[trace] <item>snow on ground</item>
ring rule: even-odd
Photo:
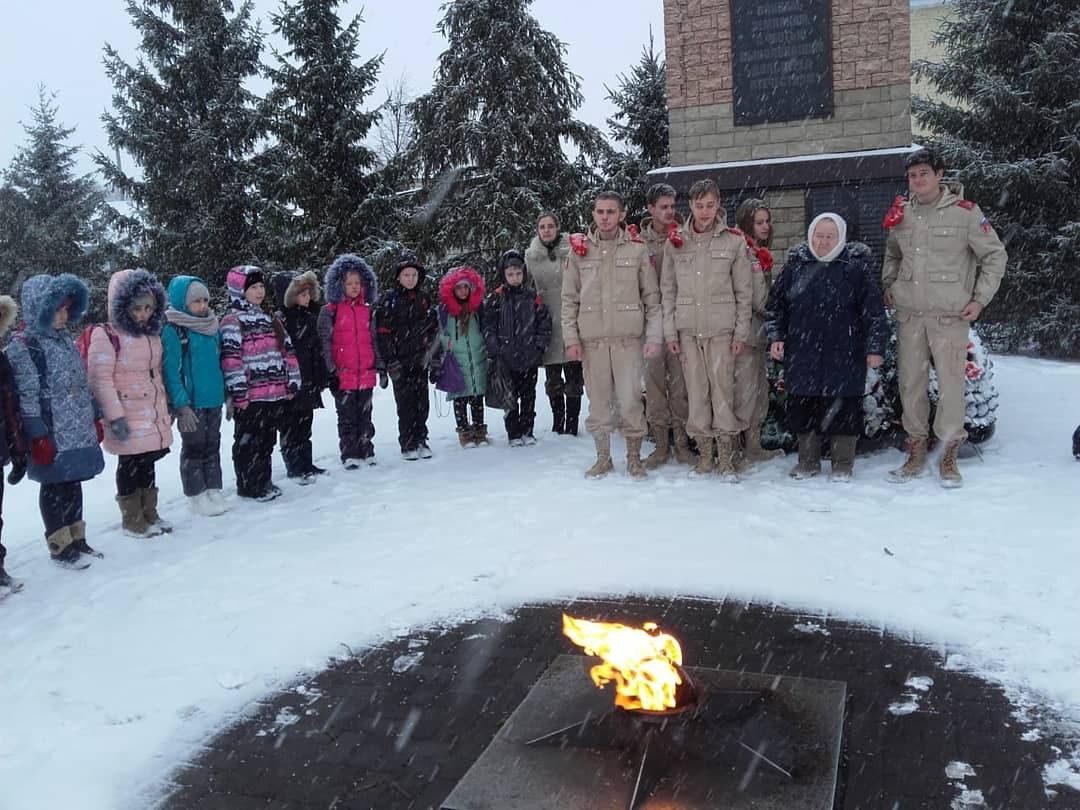
[[[224,518],[192,518],[181,504],[176,452],[159,464],[164,514],[178,524],[173,536],[146,542],[120,536],[111,471],[86,486],[90,542],[108,555],[84,573],[63,572],[47,561],[36,505],[37,487],[27,483],[8,489],[4,512],[10,571],[27,582],[25,591],[0,602],[0,783],[4,810],[64,807],[97,810],[148,806],[172,767],[259,697],[323,667],[327,657],[370,646],[418,626],[509,610],[522,602],[604,593],[686,594],[771,601],[813,612],[857,620],[940,646],[950,653],[950,666],[972,670],[1005,685],[1014,699],[1080,722],[1080,634],[1074,612],[1080,559],[1077,495],[1080,466],[1070,456],[1069,438],[1080,415],[1080,366],[999,357],[1000,419],[997,437],[963,466],[966,488],[945,492],[929,477],[902,488],[883,482],[884,473],[901,458],[895,450],[859,459],[853,484],[788,480],[789,461],[772,463],[737,486],[691,479],[673,464],[639,484],[620,473],[592,483],[581,476],[593,456],[590,438],[553,437],[542,404],[536,448],[507,448],[498,413],[488,411],[496,447],[458,449],[446,403],[431,415],[433,461],[403,462],[397,454],[393,397],[378,390],[375,405],[379,467],[348,473],[336,468],[333,410],[317,415],[317,454],[333,475],[306,490],[282,481],[286,496],[269,505],[239,504]],[[1077,778],[1064,761],[1048,774],[1059,782]]]

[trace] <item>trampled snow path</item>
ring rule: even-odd
[[[618,474],[596,483],[581,478],[593,451],[590,439],[543,436],[536,448],[506,448],[498,413],[488,411],[496,447],[464,451],[457,447],[450,418],[432,415],[434,460],[404,463],[396,453],[394,405],[388,392],[376,392],[378,468],[346,473],[334,466],[332,477],[304,490],[282,481],[285,497],[269,505],[241,504],[222,518],[192,518],[181,503],[175,452],[159,464],[164,514],[178,526],[169,538],[140,543],[120,536],[111,470],[86,487],[90,542],[108,555],[82,574],[60,571],[47,562],[32,483],[8,489],[4,513],[10,571],[27,582],[25,591],[0,603],[0,805],[6,810],[64,807],[99,810],[148,806],[171,768],[254,699],[322,667],[327,657],[371,645],[415,626],[510,609],[524,601],[627,592],[751,598],[857,620],[947,648],[954,664],[1004,683],[1013,696],[1080,723],[1080,635],[1075,608],[1080,567],[1080,466],[1070,457],[1069,438],[1080,417],[1080,366],[1011,358],[995,358],[1001,402],[998,436],[984,449],[985,460],[963,463],[966,488],[946,493],[930,477],[903,488],[884,483],[884,472],[901,457],[895,450],[859,459],[852,485],[790,481],[787,462],[775,462],[737,486],[690,480],[674,465],[637,484]],[[334,415],[329,408],[317,417],[317,453],[325,463],[335,459]]]

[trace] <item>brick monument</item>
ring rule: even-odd
[[[669,181],[682,195],[697,178],[712,177],[724,192],[729,222],[740,199],[761,195],[772,208],[775,228],[774,247],[782,260],[788,247],[805,238],[805,225],[820,211],[835,210],[849,221],[849,238],[867,242],[879,256],[884,246],[879,222],[894,194],[903,189],[903,158],[911,147],[910,0],[664,0],[668,103],[670,119],[670,166],[651,173],[651,181]]]

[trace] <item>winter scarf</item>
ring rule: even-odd
[[[175,326],[189,329],[201,335],[212,336],[219,332],[219,320],[217,314],[210,310],[206,316],[196,316],[168,307],[165,312],[165,317],[167,321]]]

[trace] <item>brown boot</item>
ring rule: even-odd
[[[610,434],[595,434],[594,439],[596,447],[597,458],[595,463],[585,473],[586,478],[599,478],[613,471],[614,467],[611,457],[610,448]]]
[[[926,462],[927,452],[927,440],[909,437],[906,441],[906,450],[908,457],[902,465],[888,473],[888,480],[893,483],[905,483],[919,477],[923,474]]]
[[[141,498],[143,513],[149,526],[156,528],[161,532],[166,533],[172,532],[173,528],[171,524],[161,518],[157,510],[158,497],[159,491],[155,486],[150,488],[138,490],[140,494]]]
[[[745,439],[745,447],[743,458],[746,466],[749,466],[785,456],[783,450],[765,450],[761,444],[761,427],[759,423],[750,427],[742,433]]]
[[[798,463],[789,473],[790,477],[800,480],[816,476],[821,473],[821,435],[815,432],[798,433]]]
[[[963,480],[958,468],[957,457],[958,451],[964,440],[953,440],[946,443],[939,462],[940,485],[945,488],[960,488],[963,484]]]
[[[477,446],[492,444],[487,433],[487,429],[486,425],[478,425],[472,427],[472,437]]]
[[[463,428],[459,427],[457,431],[460,446],[463,448],[475,447],[476,443],[473,437],[472,429],[467,427]]]
[[[725,482],[734,483],[739,482],[736,466],[737,440],[738,434],[720,435],[716,438],[717,456],[717,473]]]
[[[626,437],[627,461],[627,472],[630,478],[637,480],[643,479],[647,477],[647,473],[644,465],[640,457],[642,441],[642,437]]]
[[[138,491],[129,495],[117,495],[116,499],[121,512],[123,532],[129,536],[140,538],[146,538],[161,534],[159,530],[152,528],[146,519],[143,511],[141,495]]]
[[[655,448],[651,454],[645,459],[644,464],[646,469],[655,469],[666,463],[670,457],[670,453],[669,430],[667,426],[661,425],[651,425],[651,430],[655,443]]]
[[[694,464],[696,460],[694,454],[691,450],[689,444],[689,437],[683,425],[676,425],[674,428],[674,455],[678,463],[686,465],[690,465]]]
[[[46,540],[49,551],[53,559],[60,558],[74,542],[71,535],[70,527],[66,526],[59,529],[47,536]],[[76,552],[68,552],[68,554],[74,554],[78,556]]]
[[[855,435],[835,435],[830,440],[830,449],[831,465],[830,480],[845,482],[852,479],[857,439]]]
[[[95,550],[86,542],[86,526],[85,521],[80,520],[73,523],[68,527],[72,539],[72,543],[81,554],[89,555],[100,559],[104,557],[103,553]]]
[[[703,477],[708,476],[715,471],[714,458],[714,438],[706,436],[698,436],[694,438],[698,449],[698,455],[697,462],[693,469],[689,472],[692,477]]]

